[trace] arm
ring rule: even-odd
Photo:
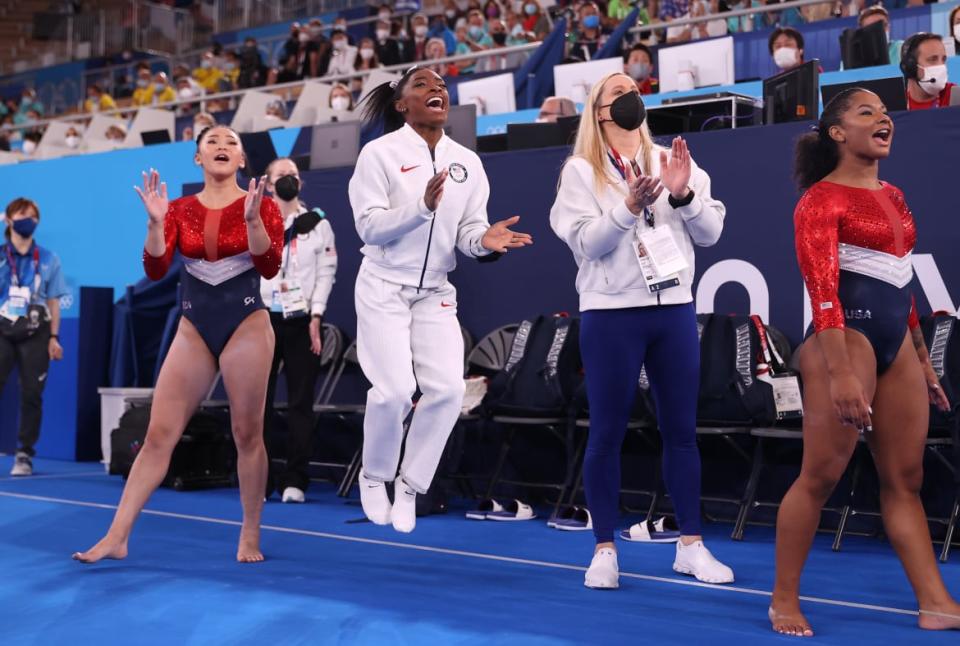
[[[316,227],[317,239],[315,251],[315,278],[313,291],[310,297],[311,313],[313,317],[322,317],[325,312],[328,299],[335,281],[335,277],[338,261],[335,244],[335,235],[328,221],[323,221]]]
[[[61,324],[61,317],[60,298],[69,293],[63,274],[59,259],[54,255],[50,262],[50,272],[42,289],[43,295],[50,317],[50,329],[51,337],[48,343],[48,354],[51,360],[59,360],[63,358],[63,349],[59,341],[59,335]]]
[[[488,255],[492,252],[482,246],[482,238],[490,226],[486,209],[490,191],[489,183],[486,175],[480,165],[479,178],[479,186],[470,195],[467,202],[465,212],[459,223],[456,244],[459,250],[464,254],[471,257],[480,258]]]
[[[948,412],[951,408],[951,404],[940,384],[938,376],[932,365],[920,325],[914,297],[911,297],[911,309],[908,322],[911,338],[921,364],[928,390],[930,402],[942,412]]]
[[[556,200],[551,210],[550,217],[551,228],[577,254],[591,260],[596,260],[614,250],[625,234],[633,229],[636,219],[623,201],[610,210],[604,213],[594,197],[594,188],[586,185],[573,163],[568,163],[563,170]]]
[[[385,245],[418,228],[432,219],[433,213],[427,206],[423,197],[402,206],[391,208],[389,197],[389,183],[385,171],[378,160],[371,151],[372,146],[366,146],[358,158],[354,174],[349,183],[348,192],[354,215],[356,228],[359,236],[365,244],[376,245]]]
[[[262,199],[266,182],[261,180],[258,186],[256,180],[251,180],[247,199],[245,205],[245,218],[247,230],[248,246],[254,265],[263,277],[269,279],[277,274],[281,264],[283,244],[283,220],[275,201],[271,199]]]
[[[146,275],[152,280],[159,280],[165,275],[171,264],[177,242],[177,220],[176,205],[169,202],[166,184],[160,181],[158,172],[152,169],[150,174],[143,172],[143,188],[134,187],[144,204],[148,214],[148,229],[143,252],[143,262]]]
[[[725,214],[725,207],[723,203],[712,198],[710,176],[695,164],[683,139],[677,136],[673,141],[669,157],[666,151],[661,151],[660,156],[661,182],[670,193],[669,203],[681,217],[694,243],[700,246],[711,246],[719,240],[722,231]],[[694,197],[688,203],[684,204],[688,198],[691,189]]]

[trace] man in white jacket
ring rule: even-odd
[[[533,242],[529,235],[510,231],[518,216],[489,226],[486,210],[489,185],[479,157],[443,134],[450,101],[443,79],[431,70],[411,68],[396,82],[383,84],[368,95],[365,118],[383,122],[386,134],[366,146],[362,151],[348,189],[364,258],[356,283],[357,337],[360,365],[373,386],[368,394],[364,426],[363,468],[359,479],[364,512],[374,524],[392,523],[396,531],[411,532],[415,525],[415,496],[428,490],[451,431],[458,418],[464,392],[462,336],[457,318],[457,295],[446,274],[455,268],[455,248],[471,258],[487,259]],[[403,447],[403,423],[410,412],[417,385],[422,392]],[[392,508],[383,485],[397,477],[401,448],[405,449]]]

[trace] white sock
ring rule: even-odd
[[[392,522],[394,529],[399,532],[406,533],[412,532],[416,524],[416,491],[401,479],[395,480],[394,503],[391,514]]]
[[[391,507],[384,483],[368,479],[362,470],[359,476],[359,483],[362,507],[365,514],[370,521],[378,525],[388,525],[391,520]]]

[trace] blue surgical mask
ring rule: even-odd
[[[585,17],[582,22],[584,27],[590,29],[595,29],[599,27],[600,23],[600,19],[598,15],[593,14]]]
[[[38,221],[32,218],[25,218],[27,219],[14,220],[11,225],[14,232],[24,238],[30,238],[35,231],[38,225]]]

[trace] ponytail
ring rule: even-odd
[[[400,79],[383,83],[372,90],[361,102],[363,104],[362,113],[363,120],[368,123],[382,123],[384,135],[399,129],[406,123],[403,115],[396,110],[395,103],[401,97],[403,89],[411,76],[419,67],[413,66],[404,72]]]
[[[829,135],[830,128],[840,124],[843,114],[849,109],[853,96],[859,92],[869,92],[862,88],[857,87],[844,90],[837,94],[825,107],[818,123],[813,127],[813,131],[800,136],[796,141],[795,150],[794,176],[799,188],[805,190],[825,177],[835,170],[840,160],[840,150],[838,144]]]

